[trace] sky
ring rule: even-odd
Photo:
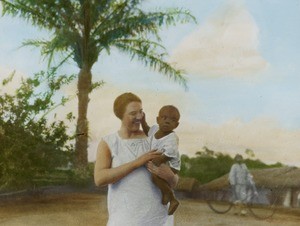
[[[185,90],[182,86],[163,75],[144,67],[140,62],[130,60],[128,56],[113,50],[110,55],[102,54],[93,68],[93,81],[105,80],[105,85],[92,93],[88,113],[90,122],[89,161],[95,161],[97,145],[102,136],[117,131],[121,122],[112,114],[112,105],[116,96],[128,91],[136,93],[143,101],[143,106],[149,124],[155,124],[157,113],[162,105],[172,104],[178,107],[181,113],[180,126],[175,130],[179,137],[180,153],[192,156],[204,147],[233,156],[238,153],[245,155],[246,148],[253,150],[256,158],[268,163],[281,162],[288,165],[300,166],[300,73],[300,0],[209,0],[177,0],[169,1],[147,0],[142,7],[146,10],[173,7],[188,9],[196,18],[198,23],[180,24],[174,27],[164,27],[161,31],[162,43],[170,53],[166,60],[176,67],[185,70],[189,89]],[[22,20],[6,16],[0,18],[0,76],[5,77],[14,70],[18,76],[30,76],[47,67],[47,62],[41,58],[39,50],[32,47],[20,47],[25,39],[47,38],[51,34],[37,29]],[[76,114],[77,107],[76,98],[65,106],[55,110],[61,115],[71,111]],[[61,69],[68,73],[79,73],[74,62],[69,62]],[[74,95],[76,91],[76,83],[63,88],[62,92],[66,95]],[[0,90],[0,92],[12,92],[17,85],[16,81],[5,90]]]

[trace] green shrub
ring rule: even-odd
[[[83,168],[73,169],[72,168],[69,180],[69,183],[77,187],[87,187],[94,183],[94,172],[93,174],[94,169],[94,165],[93,163],[89,163],[87,168]]]
[[[55,68],[47,72],[42,72],[35,74],[33,78],[23,79],[20,85],[12,95],[5,93],[0,96],[0,160],[0,189],[12,189],[29,188],[35,186],[35,178],[53,171],[58,167],[65,166],[71,161],[73,154],[73,146],[70,142],[72,138],[67,132],[68,128],[64,121],[59,121],[54,118],[52,123],[46,117],[49,112],[58,105],[54,100],[58,96],[55,96],[56,91],[64,84],[68,83],[72,80],[72,76],[61,75],[57,77]],[[13,78],[13,74],[10,78],[3,80],[2,86],[6,86]],[[60,104],[63,104],[68,100],[62,96]],[[69,115],[68,119],[72,120],[73,117]]]

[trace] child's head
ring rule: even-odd
[[[159,129],[163,131],[164,132],[170,132],[174,130],[179,124],[180,115],[179,111],[175,106],[171,105],[167,105],[165,106],[164,106],[160,109],[159,114],[157,118],[157,122],[159,126]]]

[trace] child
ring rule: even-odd
[[[150,143],[150,150],[157,150],[162,152],[163,154],[159,157],[153,160],[152,161],[154,165],[159,166],[160,164],[168,162],[173,172],[176,173],[180,170],[180,158],[178,150],[178,139],[177,135],[173,131],[179,124],[180,113],[177,108],[171,105],[166,105],[168,106],[164,106],[160,109],[158,117],[156,119],[158,125],[155,125],[150,128],[147,123],[144,115],[142,122],[142,126],[144,133],[149,137]],[[170,216],[174,213],[177,208],[179,204],[178,200],[175,198],[174,193],[167,182],[156,175],[152,174],[152,179],[154,183],[158,186],[161,191],[162,195],[162,204],[165,205],[170,202],[168,213]]]
[[[247,182],[247,202],[253,202],[258,200],[258,194],[257,189],[255,183],[253,179],[253,175],[249,173],[248,175]]]

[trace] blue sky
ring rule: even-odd
[[[176,7],[188,9],[197,18],[198,24],[190,23],[161,30],[162,41],[170,54],[169,60],[187,71],[189,90],[185,91],[177,84],[161,75],[146,68],[138,62],[130,60],[126,55],[113,51],[110,56],[102,55],[93,69],[94,80],[103,80],[107,83],[104,88],[93,94],[88,118],[92,121],[89,159],[93,161],[97,143],[104,134],[116,130],[120,124],[111,114],[111,104],[116,95],[126,91],[134,91],[144,99],[144,108],[150,123],[154,123],[157,111],[161,105],[171,103],[178,106],[182,113],[181,123],[177,131],[180,138],[181,152],[191,155],[205,145],[217,151],[223,151],[233,155],[237,153],[243,154],[246,148],[252,149],[258,158],[268,162],[280,162],[300,166],[299,150],[300,146],[300,93],[299,89],[300,79],[300,0],[253,0],[249,1],[237,0],[212,0],[208,1],[192,0],[157,1],[149,0],[143,6],[148,10],[159,7]],[[25,22],[7,16],[0,18],[0,71],[3,76],[15,69],[19,74],[29,76],[38,71],[47,68],[39,54],[39,50],[28,47],[19,49],[23,40],[49,36],[46,32],[39,31]],[[73,74],[79,72],[74,63],[70,61],[63,70]],[[75,92],[75,85],[64,90],[68,95]],[[68,106],[69,110],[76,111],[76,102]]]

